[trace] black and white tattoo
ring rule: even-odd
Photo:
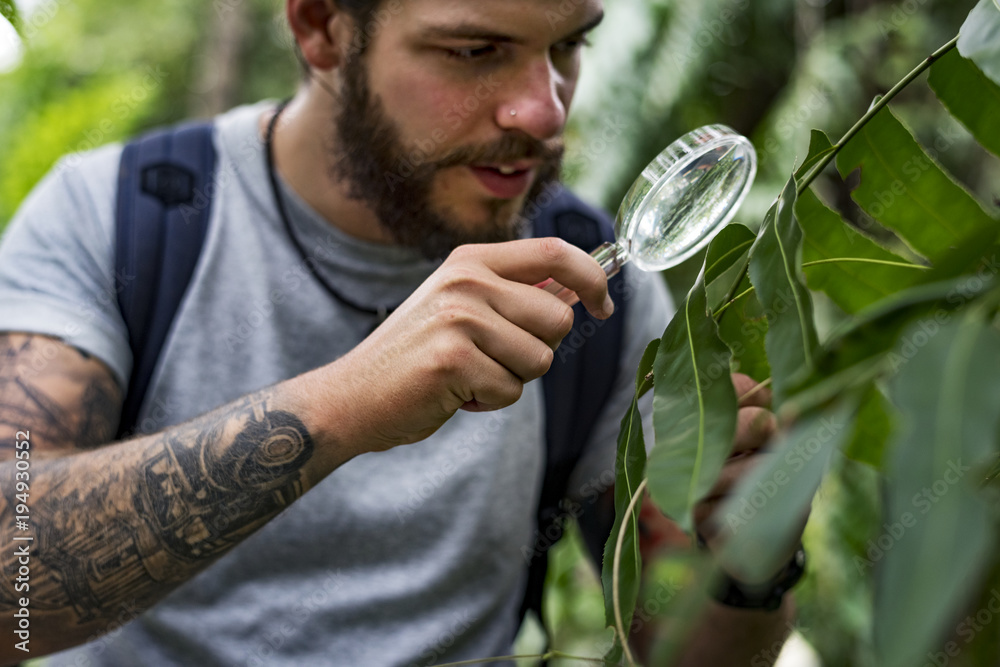
[[[15,431],[29,425],[35,431],[35,438],[53,449],[90,449],[110,442],[116,431],[122,398],[120,389],[110,373],[100,362],[54,339],[38,336],[0,334],[0,425]],[[12,443],[0,437],[0,450],[12,448]]]
[[[212,562],[297,500],[309,488],[303,469],[314,454],[314,441],[299,416],[273,407],[274,395],[266,390],[162,433],[115,444],[81,456],[62,456],[33,461],[31,514],[37,537],[31,548],[32,562],[42,565],[32,571],[32,607],[39,612],[70,613],[76,625],[100,621],[123,605],[147,607]],[[107,443],[116,426],[120,397],[108,372],[104,378],[72,379],[54,394],[48,390],[60,364],[51,363],[31,378],[8,369],[0,370],[0,425],[13,425],[43,432],[55,443],[74,443],[79,450]],[[23,362],[33,343],[0,337],[0,369],[12,360]],[[7,478],[14,473],[9,460],[0,464],[0,514],[15,505]],[[17,604],[12,590],[0,586],[0,612]],[[7,549],[0,554],[4,573],[16,568]]]

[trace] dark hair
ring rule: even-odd
[[[349,13],[361,26],[369,21],[382,0],[335,0],[336,4],[341,8]]]
[[[335,4],[350,15],[359,26],[364,26],[370,22],[379,6],[385,0],[335,0]],[[304,79],[308,80],[312,74],[308,63],[305,59],[297,42],[294,42],[294,49],[296,57],[301,67]],[[364,51],[363,47],[360,52]]]

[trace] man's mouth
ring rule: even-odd
[[[520,163],[481,165],[470,165],[470,169],[479,181],[490,194],[499,199],[513,199],[526,194],[534,179],[536,169],[534,163],[524,162]]]

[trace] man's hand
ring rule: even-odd
[[[737,429],[731,453],[726,461],[715,485],[694,508],[695,529],[711,549],[719,547],[725,536],[714,519],[714,515],[743,477],[765,457],[771,455],[764,449],[777,429],[775,416],[770,410],[771,392],[746,375],[734,373],[732,380],[739,402]],[[663,515],[647,497],[641,512],[643,533],[644,561],[649,562],[657,550],[685,544],[687,540],[673,521]]]
[[[715,486],[695,508],[695,522],[698,533],[713,551],[719,549],[727,536],[725,526],[716,513],[742,479],[766,457],[773,455],[766,449],[769,441],[777,431],[777,421],[770,409],[771,393],[769,389],[762,387],[750,377],[740,374],[733,374],[732,379],[739,401],[737,431],[732,451]],[[803,516],[800,527],[791,543],[787,544],[773,574],[781,570],[796,551],[808,516]],[[749,584],[758,583],[741,569],[739,563],[725,563],[731,577]]]
[[[680,665],[722,665],[771,664],[787,636],[794,613],[794,606],[788,597],[775,612],[736,609],[719,604],[711,604],[690,638],[680,659]],[[696,505],[694,512],[696,530],[706,541],[710,550],[719,548],[726,536],[714,516],[741,479],[767,456],[766,446],[776,431],[776,419],[769,409],[771,393],[746,375],[735,374],[732,379],[739,400],[738,424],[731,455],[727,460],[716,484],[703,500]],[[641,513],[643,560],[648,564],[661,549],[687,545],[689,540],[672,521],[663,515],[647,497]],[[646,624],[630,637],[638,655],[647,663],[657,631],[656,624]],[[788,547],[788,559],[793,554],[797,543]],[[734,578],[741,579],[739,572],[729,572]],[[785,558],[778,567],[784,567]],[[743,578],[746,583],[755,583]]]
[[[460,409],[473,411],[496,410],[518,401],[524,384],[546,373],[560,341],[572,330],[573,310],[555,296],[533,285],[550,278],[575,291],[592,315],[604,319],[613,312],[604,271],[586,253],[558,239],[533,239],[500,244],[460,246],[441,266],[382,326],[349,354],[315,374],[317,393],[332,397],[328,431],[341,434],[341,444],[356,453],[382,450],[428,438]]]
[[[697,532],[711,547],[715,547],[721,537],[718,525],[712,518],[742,478],[768,454],[764,449],[777,427],[774,414],[770,411],[771,393],[768,388],[762,387],[750,377],[742,374],[733,374],[732,380],[739,402],[737,429],[731,453],[726,462],[714,487],[695,507],[694,515]]]

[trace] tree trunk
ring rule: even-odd
[[[208,27],[202,42],[202,50],[195,63],[192,73],[191,93],[188,104],[190,115],[196,117],[211,117],[228,109],[238,103],[243,69],[242,54],[245,43],[251,32],[250,0],[217,0],[209,5]]]

